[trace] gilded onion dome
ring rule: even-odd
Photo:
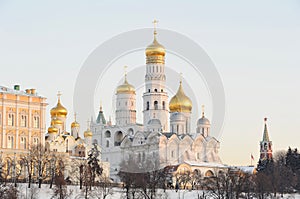
[[[59,132],[58,131],[58,129],[52,126],[51,125],[48,129],[48,133],[50,134]]]
[[[170,101],[169,106],[170,112],[191,112],[192,108],[192,102],[189,97],[186,96],[182,87],[182,83],[180,80],[180,84],[177,93],[172,98]]]
[[[166,51],[165,47],[158,42],[157,39],[157,35],[156,26],[157,22],[158,21],[154,20],[154,37],[153,41],[150,45],[149,44],[145,50],[146,59],[146,63],[148,64],[152,63],[153,64],[161,63],[164,64],[164,59]]]
[[[63,106],[62,105],[60,101],[60,94],[58,94],[58,101],[56,106],[51,109],[50,113],[52,117],[66,117],[68,112],[67,113],[67,109]]]
[[[76,121],[75,121],[71,123],[71,128],[80,127],[80,124]]]
[[[62,125],[63,123],[63,121],[55,117],[56,118],[53,118],[51,123],[54,125]]]
[[[89,130],[91,129],[87,129],[84,133],[84,137],[92,137],[93,135],[93,133]]]
[[[149,45],[147,47],[145,51],[146,56],[157,56],[155,55],[165,56],[165,51],[166,53],[165,47],[158,42],[156,38],[156,31],[154,34],[154,38],[153,42]]]
[[[71,128],[80,127],[80,125],[76,120],[76,112],[74,115],[74,122],[71,123]]]
[[[118,86],[117,89],[117,94],[135,94],[135,87],[128,83],[127,79],[127,75],[125,73],[124,83]]]

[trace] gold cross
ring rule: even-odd
[[[180,83],[182,83],[183,77],[183,73],[181,71],[180,73]]]
[[[62,95],[61,91],[58,91],[57,95],[60,100],[60,98],[61,94]]]
[[[77,114],[75,111],[74,116],[75,121],[76,123],[76,118]]]
[[[154,25],[154,33],[156,36],[157,32],[156,30],[157,26],[158,20],[154,19],[154,21],[152,22]]]

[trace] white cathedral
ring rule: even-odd
[[[102,160],[110,163],[110,176],[115,182],[119,179],[117,175],[120,169],[120,163],[128,158],[131,153],[138,161],[144,161],[147,159],[158,160],[160,169],[169,166],[174,166],[195,171],[201,172],[201,176],[209,176],[213,175],[217,168],[224,168],[218,153],[219,145],[219,141],[210,135],[210,130],[211,124],[202,111],[202,116],[197,122],[197,129],[191,130],[191,122],[192,102],[189,97],[185,95],[182,83],[180,80],[177,93],[169,100],[165,85],[166,81],[165,68],[165,57],[166,51],[163,45],[159,44],[156,37],[157,33],[155,28],[154,33],[154,41],[145,49],[146,59],[145,90],[143,94],[143,124],[136,123],[136,96],[135,87],[129,83],[125,73],[124,83],[118,86],[116,90],[116,101],[115,124],[106,120],[101,106],[97,119],[91,122],[91,129],[93,133],[93,142],[98,143],[102,149]]]

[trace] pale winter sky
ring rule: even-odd
[[[73,92],[77,76],[84,62],[93,50],[112,37],[121,33],[137,29],[152,27],[153,18],[159,20],[158,27],[175,31],[188,37],[198,43],[213,61],[222,79],[226,97],[226,117],[222,132],[219,138],[221,143],[220,156],[225,164],[246,165],[250,163],[250,156],[252,152],[257,162],[259,155],[259,142],[262,138],[263,124],[263,117],[269,117],[268,123],[270,136],[275,151],[285,149],[289,146],[300,148],[300,64],[300,2],[296,0],[292,1],[207,1],[124,1],[21,1],[0,0],[0,85],[11,87],[15,84],[20,84],[22,89],[34,87],[42,95],[48,98],[48,111],[56,104],[56,94],[58,90],[63,92],[62,100],[63,104],[69,111],[68,124],[73,121]],[[104,78],[115,77],[114,83],[99,83],[95,99],[95,115],[101,99],[106,117],[113,114],[113,91],[122,77],[123,65],[135,66],[144,64],[144,56],[142,50],[123,57],[113,63],[111,72],[106,74]],[[190,86],[204,88],[197,97],[197,103],[206,105],[206,116],[211,119],[213,109],[209,95],[205,88],[204,83],[195,82],[187,77],[191,75],[187,72],[183,74]],[[179,73],[189,67],[187,63],[171,55],[166,60],[169,66]],[[87,118],[81,118],[82,113],[77,113],[82,126],[81,131],[85,130]],[[137,99],[140,106],[142,89],[137,92]],[[145,43],[150,43],[153,38],[145,38]],[[199,118],[201,110],[193,110]],[[49,126],[49,112],[47,112],[47,122]],[[138,121],[142,121],[140,112]],[[194,124],[198,118],[193,118]]]

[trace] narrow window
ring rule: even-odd
[[[158,101],[154,101],[154,109],[157,110],[158,108]]]

